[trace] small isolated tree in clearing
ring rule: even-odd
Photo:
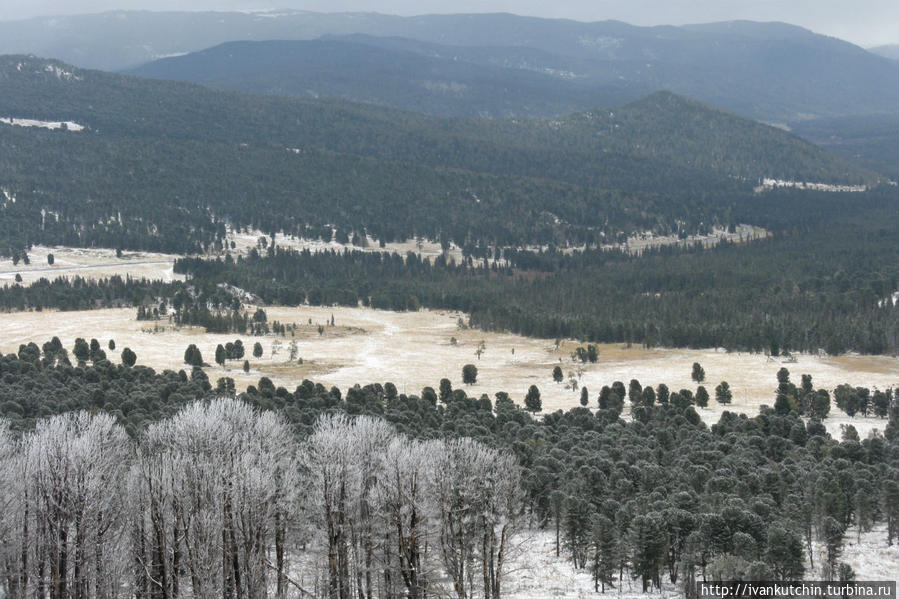
[[[215,362],[221,366],[224,366],[226,359],[226,354],[225,349],[222,344],[219,344],[216,349],[215,354]]]
[[[589,399],[589,395],[587,387],[582,387],[581,392],[580,400],[580,404],[584,407],[588,406]]]
[[[203,359],[200,351],[195,344],[190,344],[186,350],[184,356],[184,362],[189,365],[197,367],[202,367],[203,363]]]
[[[708,392],[704,386],[700,385],[697,389],[695,396],[695,400],[697,407],[704,408],[708,406],[709,396]]]
[[[248,360],[245,360],[243,364],[243,371],[246,373],[248,373],[250,369],[250,364]]]
[[[698,383],[704,382],[705,378],[705,372],[702,366],[697,362],[693,363],[691,376],[692,380]]]
[[[525,397],[525,409],[533,413],[542,411],[542,404],[539,390],[536,385],[531,385]]]
[[[50,252],[47,256],[47,262],[50,266],[54,265],[55,259],[54,255]]]
[[[116,347],[115,341],[112,339],[110,339],[108,343],[108,347],[110,351],[114,351]]]
[[[121,360],[124,366],[131,367],[136,363],[137,355],[129,348],[127,347],[122,350],[121,356]]]
[[[476,366],[472,364],[466,364],[462,370],[463,383],[468,385],[472,385],[476,382],[478,374],[478,370]]]
[[[560,383],[563,379],[563,372],[560,366],[556,365],[553,370],[552,375],[553,379],[556,383]]]
[[[256,358],[261,358],[263,354],[263,348],[261,343],[257,341],[254,345],[253,352],[253,356]]]
[[[722,381],[715,389],[716,395],[716,401],[721,404],[724,405],[730,404],[732,400],[732,393],[729,387],[729,385],[726,381]]]

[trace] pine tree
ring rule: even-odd
[[[564,378],[562,368],[556,364],[552,371],[552,377],[555,382],[558,383],[562,382],[563,378]]]
[[[614,575],[619,561],[618,557],[619,549],[616,529],[614,523],[605,516],[600,514],[594,514],[590,519],[592,549],[591,572],[594,582],[595,591],[599,593],[600,587],[604,593],[607,585],[614,589]]]
[[[729,385],[726,381],[722,381],[715,389],[716,395],[716,400],[719,404],[726,405],[730,404],[732,400],[732,393],[730,389]]]
[[[705,372],[702,366],[698,362],[694,362],[692,368],[691,379],[697,383],[703,383],[705,380]]]
[[[123,365],[130,367],[134,366],[136,362],[137,356],[130,348],[127,347],[122,350],[121,358]]]
[[[467,385],[472,385],[476,383],[477,378],[478,374],[478,370],[476,366],[472,364],[467,364],[463,366],[462,373],[463,383]]]
[[[215,362],[221,366],[224,366],[226,359],[226,352],[225,348],[222,344],[218,344],[216,348],[215,355]]]
[[[697,389],[695,396],[695,401],[697,406],[701,408],[706,408],[708,405],[709,397],[710,397],[708,392],[704,386],[700,385]]]
[[[525,398],[525,409],[533,413],[536,413],[542,411],[542,404],[539,390],[535,385],[531,385]]]

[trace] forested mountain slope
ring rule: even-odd
[[[623,86],[593,84],[575,78],[563,79],[547,73],[471,62],[454,58],[422,54],[402,48],[381,46],[374,38],[295,41],[230,42],[184,56],[161,59],[126,72],[143,77],[188,81],[222,89],[252,93],[312,98],[326,96],[395,107],[434,115],[503,117],[565,114],[593,105],[615,105],[637,98],[641,91]]]
[[[0,57],[0,117],[74,123],[67,131],[0,124],[0,184],[4,195],[0,250],[10,252],[36,242],[192,252],[222,240],[225,223],[304,234],[307,226],[333,225],[348,232],[366,230],[380,240],[404,239],[416,235],[464,242],[475,238],[493,244],[595,242],[635,230],[686,231],[730,222],[731,209],[763,177],[849,183],[876,182],[878,177],[784,132],[665,93],[613,110],[597,110],[557,120],[514,121],[445,119],[333,100],[302,100],[221,92],[185,83],[150,80],[78,69],[62,63],[21,56]]]
[[[800,121],[790,124],[793,132],[831,152],[845,157],[854,162],[888,175],[894,180],[899,180],[899,115],[874,115],[872,116],[841,117]]]
[[[117,12],[0,23],[0,53],[28,53],[61,59],[74,64],[115,70],[131,67],[166,56],[195,51],[236,40],[310,40],[326,35],[366,34],[371,36],[408,38],[425,44],[406,43],[404,49],[428,56],[544,73],[564,82],[572,76],[589,84],[650,91],[668,89],[765,121],[783,121],[798,118],[895,112],[899,97],[899,64],[846,42],[781,23],[730,22],[678,27],[638,27],[615,21],[589,23],[525,17],[506,14],[395,16],[367,13],[324,14],[300,11],[280,11],[263,13],[175,13]]]

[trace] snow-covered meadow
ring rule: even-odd
[[[796,355],[792,360],[710,349],[701,350],[629,347],[619,344],[600,344],[597,364],[575,362],[570,355],[582,344],[568,339],[556,346],[553,341],[459,327],[466,315],[447,311],[391,312],[363,308],[301,307],[265,307],[269,321],[299,325],[294,337],[258,337],[230,334],[208,334],[194,327],[176,328],[163,319],[157,323],[136,320],[135,309],[111,309],[62,313],[52,311],[0,314],[0,352],[9,352],[30,341],[41,344],[56,334],[69,349],[78,337],[116,340],[118,351],[127,346],[137,352],[138,362],[159,369],[181,369],[184,349],[192,342],[198,346],[207,362],[212,363],[216,346],[240,338],[247,348],[260,340],[265,352],[260,360],[251,359],[251,373],[245,374],[237,361],[206,369],[211,380],[232,376],[240,389],[257,382],[264,375],[276,384],[292,390],[305,378],[344,389],[357,383],[393,381],[402,393],[419,393],[424,386],[436,386],[442,377],[450,379],[455,387],[463,387],[461,369],[468,362],[478,367],[477,383],[464,387],[470,396],[507,391],[514,400],[522,401],[530,385],[537,385],[541,392],[544,412],[579,407],[580,388],[587,386],[592,408],[602,386],[637,379],[643,386],[664,383],[673,390],[697,388],[691,376],[694,361],[703,366],[711,395],[719,381],[729,382],[734,402],[726,408],[713,401],[698,413],[708,422],[716,422],[723,410],[754,415],[762,404],[774,405],[777,371],[784,366],[798,384],[801,374],[812,374],[814,387],[832,390],[841,383],[882,389],[899,387],[899,358],[890,356],[834,356]],[[883,430],[886,421],[872,417],[847,417],[833,406],[825,423],[832,435],[840,435],[842,424],[852,423],[863,438],[874,429]],[[552,369],[560,364],[565,378],[562,383],[553,382]],[[296,342],[297,360],[289,361],[290,342]],[[324,325],[323,334],[318,334],[318,324]],[[480,359],[476,354],[483,341]],[[328,326],[333,315],[335,326]],[[568,385],[574,380],[577,390]]]

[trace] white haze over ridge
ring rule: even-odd
[[[584,21],[615,19],[638,25],[685,24],[745,19],[759,21],[782,21],[805,27],[816,32],[844,39],[863,46],[872,46],[899,42],[899,3],[895,0],[561,0],[551,3],[539,0],[378,0],[193,0],[187,3],[182,0],[31,0],[25,3],[18,0],[0,0],[0,20],[22,19],[38,16],[87,13],[118,9],[169,10],[259,10],[286,8],[326,12],[378,12],[388,14],[411,15],[434,13],[463,13],[504,12],[548,18],[566,18]]]

